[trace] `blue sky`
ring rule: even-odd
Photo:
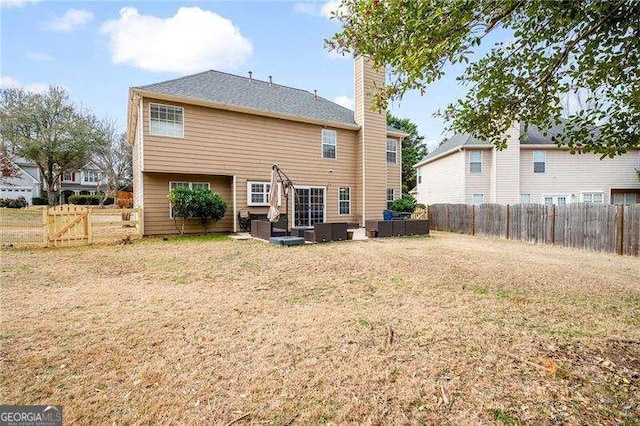
[[[314,2],[236,1],[232,2],[108,1],[93,2],[18,0],[1,0],[0,77],[2,86],[22,86],[32,90],[40,90],[50,84],[62,85],[68,89],[73,100],[91,109],[100,117],[109,116],[115,119],[125,128],[128,90],[130,86],[144,85],[209,69],[215,69],[245,76],[250,69],[255,78],[266,80],[272,74],[274,82],[311,91],[317,89],[320,96],[346,104],[353,99],[353,66],[351,58],[336,57],[325,50],[323,40],[339,30],[338,23],[325,16],[336,1]],[[456,72],[452,72],[443,80],[433,85],[425,96],[410,92],[401,102],[392,105],[392,112],[397,116],[410,119],[418,124],[419,131],[431,145],[443,138],[444,123],[431,115],[465,92],[455,81]]]

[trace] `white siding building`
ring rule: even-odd
[[[18,166],[18,175],[14,177],[3,177],[0,186],[0,198],[17,199],[23,196],[29,204],[32,204],[33,197],[39,197],[41,193],[41,186],[40,171],[36,164],[20,157],[13,157],[12,162]]]
[[[417,201],[424,204],[445,203],[461,203],[472,204],[489,203],[512,204],[523,202],[557,204],[580,202],[592,202],[616,204],[629,204],[640,203],[640,182],[637,171],[640,167],[640,150],[633,150],[624,155],[600,160],[598,155],[591,154],[573,155],[553,144],[550,138],[546,138],[532,125],[526,137],[520,140],[520,126],[514,125],[508,134],[508,147],[500,152],[487,142],[476,139],[470,135],[454,135],[416,165],[418,177]]]

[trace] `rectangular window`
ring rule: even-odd
[[[269,206],[269,197],[268,197],[271,185],[269,182],[247,182],[247,206]],[[280,186],[278,186],[278,205],[282,204],[281,203],[281,199]]]
[[[339,215],[347,215],[351,214],[350,209],[350,202],[351,204],[350,195],[350,188],[346,187],[343,187],[338,189],[339,201]]]
[[[387,205],[387,209],[389,209],[391,208],[391,204],[395,201],[394,188],[387,188],[386,193]]]
[[[337,155],[337,135],[336,130],[322,129],[322,155],[324,159],[336,159]]]
[[[417,183],[421,185],[422,179],[421,169],[417,169]]]
[[[521,194],[520,197],[520,203],[531,203],[531,195],[529,194]]]
[[[473,173],[481,173],[482,171],[482,151],[478,150],[471,150],[473,151],[469,151],[469,158],[470,172]]]
[[[84,171],[84,182],[87,183],[97,183],[99,180],[99,172],[94,170],[88,170]]]
[[[624,205],[628,205],[635,204],[640,202],[640,197],[635,193],[614,193],[613,196],[613,204]]]
[[[397,160],[397,142],[395,139],[389,138],[386,143],[386,149],[387,163],[394,164],[396,164]]]
[[[533,151],[534,171],[534,173],[545,173],[546,169],[546,152],[544,151]]]
[[[473,202],[475,205],[479,205],[484,203],[484,194],[473,194]]]
[[[582,193],[581,194],[581,201],[585,203],[595,203],[602,204],[604,201],[604,193],[602,192],[584,192]]]
[[[184,124],[183,120],[184,110],[182,107],[178,107],[160,104],[150,103],[150,134],[157,136],[165,136],[179,138],[184,138]]]
[[[72,176],[71,172],[64,172],[63,175],[63,181],[67,181],[68,182],[72,181]]]
[[[569,203],[569,195],[543,195],[543,201],[545,205],[550,206],[552,205],[563,206]]]
[[[169,189],[170,191],[178,187],[186,187],[192,189],[210,189],[210,182],[193,182],[173,181],[169,181]],[[169,207],[170,219],[174,219],[173,211],[172,210],[171,203],[169,203]]]

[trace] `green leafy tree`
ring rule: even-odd
[[[126,133],[119,132],[117,124],[114,120],[108,119],[100,121],[99,130],[99,134],[103,141],[95,150],[93,154],[93,161],[99,167],[104,178],[99,181],[97,190],[102,193],[100,205],[109,197],[117,198],[117,190],[123,190],[129,188],[132,183],[132,147],[126,139]]]
[[[418,134],[417,125],[408,119],[401,119],[394,116],[387,112],[387,124],[392,126],[409,134],[402,142],[402,189],[403,193],[407,193],[417,185],[416,171],[414,165],[420,161],[423,157],[427,155],[427,150],[425,144],[423,143],[424,137]]]
[[[50,205],[55,204],[58,184],[62,173],[66,170],[79,169],[88,161],[93,150],[103,143],[98,130],[98,122],[94,115],[81,109],[72,102],[64,88],[52,86],[44,93],[34,93],[14,88],[0,90],[0,136],[11,144],[15,154],[33,161],[38,165],[45,184]]]
[[[394,200],[390,207],[390,210],[407,213],[413,213],[416,207],[416,200],[409,194],[403,193],[401,198]]]
[[[187,187],[181,186],[175,188],[169,193],[168,198],[171,205],[175,223],[178,231],[183,234],[186,221],[194,219],[199,219],[204,233],[206,232],[208,220],[212,220],[214,223],[222,219],[226,211],[227,205],[225,201],[221,198],[219,194],[214,193],[207,189],[191,189]],[[177,223],[178,219],[182,221],[179,229]]]
[[[368,55],[377,68],[387,66],[392,75],[390,84],[377,90],[374,102],[383,111],[389,100],[398,99],[409,90],[417,90],[424,94],[430,84],[443,76],[448,66],[462,64],[467,68],[458,79],[470,89],[465,97],[450,105],[441,113],[454,131],[471,133],[502,148],[506,145],[505,132],[513,122],[538,125],[543,130],[562,123],[564,131],[552,137],[556,144],[569,147],[571,152],[594,152],[606,157],[621,154],[640,145],[640,6],[637,0],[586,0],[582,1],[512,0],[426,0],[343,0],[338,18],[344,28],[327,42],[331,49]],[[470,63],[486,35],[498,29],[509,31],[513,37],[510,41],[496,43],[486,55]],[[580,91],[589,94],[585,108],[562,119],[563,100],[568,94]]]

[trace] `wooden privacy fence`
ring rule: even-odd
[[[0,208],[0,242],[4,245],[53,247],[76,245],[86,245],[103,242],[113,242],[128,238],[132,239],[141,237],[143,228],[143,217],[141,209],[102,209],[71,205],[64,205],[42,210]]]
[[[553,244],[596,251],[636,256],[640,256],[640,204],[626,206],[584,203],[577,203],[561,206],[548,206],[540,204],[523,204],[511,205],[489,204],[474,205],[460,204],[436,204],[428,206],[428,215],[431,229],[475,235],[476,234],[543,244]]]

